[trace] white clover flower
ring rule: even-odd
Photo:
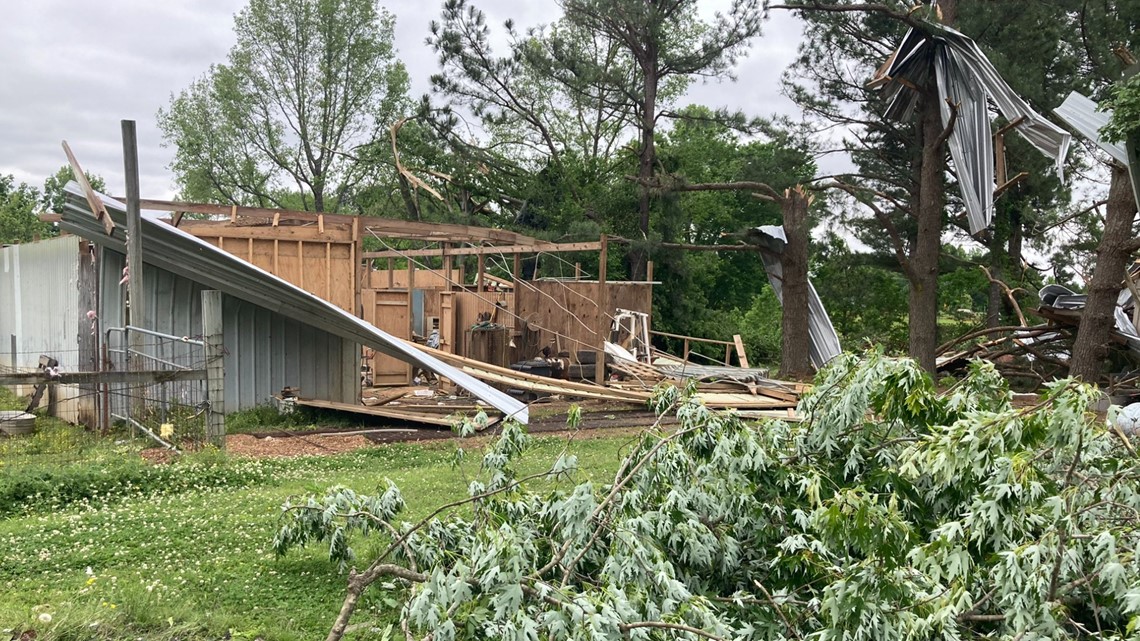
[[[37,617],[40,623],[48,624],[52,622],[52,616],[50,613],[44,612],[40,614]]]

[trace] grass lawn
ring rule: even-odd
[[[201,465],[192,462],[170,465],[171,472],[138,485],[118,485],[107,494],[46,504],[31,503],[22,512],[0,519],[0,639],[22,629],[36,629],[39,639],[299,639],[323,638],[343,598],[345,578],[327,558],[327,549],[309,549],[276,559],[269,545],[278,524],[278,508],[287,497],[321,492],[331,485],[342,484],[366,493],[374,490],[385,476],[401,487],[409,507],[405,519],[413,522],[439,505],[464,496],[467,481],[477,473],[479,456],[472,442],[465,463],[454,466],[456,442],[381,446],[334,456],[276,460],[224,459],[214,456]],[[611,480],[629,436],[576,440],[572,446],[580,461],[579,478]],[[394,619],[393,600],[377,591],[369,593],[354,621],[379,621],[381,625]],[[561,438],[537,439],[527,458],[527,467],[541,472],[563,447]],[[202,473],[221,465],[235,474]],[[367,544],[356,544],[359,555],[366,557]]]

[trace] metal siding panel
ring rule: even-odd
[[[64,370],[77,371],[79,366],[79,305],[78,301],[79,257],[79,239],[69,236],[2,248],[4,270],[0,277],[4,284],[0,291],[0,301],[6,310],[0,318],[0,349],[5,364],[11,365],[10,335],[17,336],[17,354],[15,366],[27,370],[36,369],[41,353],[56,358]],[[69,400],[82,396],[78,386],[60,386],[58,393],[58,415],[68,421],[76,421],[79,413],[78,404]]]

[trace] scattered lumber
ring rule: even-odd
[[[458,418],[453,416],[419,411],[415,409],[397,409],[389,406],[381,407],[374,407],[345,403],[297,398],[295,401],[297,405],[314,408],[341,411],[396,420],[450,428]],[[492,416],[489,425],[493,425],[500,417]]]

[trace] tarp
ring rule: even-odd
[[[371,347],[382,353],[413,364],[450,380],[483,401],[522,423],[528,422],[528,406],[503,392],[377,328],[330,303],[294,285],[161,220],[165,212],[143,211],[143,263],[150,264],[300,322],[323,329],[331,334]],[[96,220],[82,191],[75,182],[66,185],[67,200],[62,213],[61,227],[91,241],[125,253],[126,212],[122,202],[98,194],[117,227],[114,236],[108,236],[102,225]]]

